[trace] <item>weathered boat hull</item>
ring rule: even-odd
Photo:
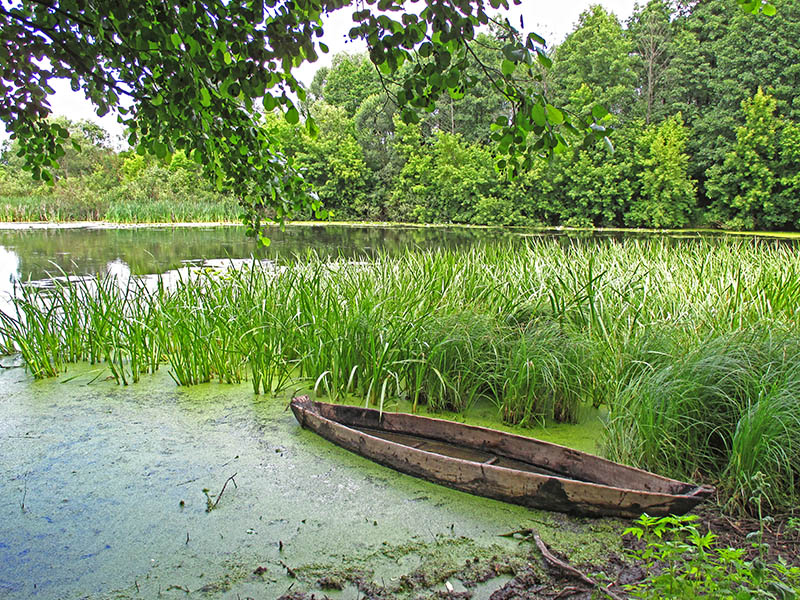
[[[292,400],[291,407],[299,423],[337,445],[396,470],[463,491],[533,508],[590,516],[636,517],[646,512],[651,515],[683,514],[714,492],[713,488],[680,482],[551,443],[490,429],[437,419],[400,413],[390,413],[364,408],[313,402],[306,395]]]

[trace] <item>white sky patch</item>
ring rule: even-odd
[[[601,4],[624,24],[633,12],[637,0],[606,0],[602,2],[587,0],[561,0],[557,2],[534,0],[525,0],[518,6],[512,6],[506,15],[513,27],[520,28],[520,14],[523,18],[525,33],[533,31],[545,38],[549,48],[561,42],[575,27],[581,13],[592,5]],[[308,87],[315,73],[321,66],[330,66],[333,56],[341,51],[353,54],[367,51],[364,41],[350,41],[348,31],[353,27],[352,8],[345,7],[324,18],[325,34],[322,40],[329,48],[329,53],[321,55],[317,62],[304,64],[296,70],[296,77]],[[67,117],[73,120],[86,119],[100,124],[111,134],[116,146],[124,146],[124,131],[117,122],[115,114],[110,113],[102,118],[97,116],[93,106],[81,92],[72,92],[68,80],[52,80],[51,85],[57,92],[49,98],[54,115]],[[7,138],[4,125],[0,122],[0,142]],[[418,5],[408,4],[411,9]]]
[[[548,2],[537,0],[523,0],[519,6],[512,5],[508,12],[498,12],[498,16],[505,16],[515,28],[520,29],[520,15],[524,19],[524,33],[534,32],[544,37],[549,48],[561,42],[576,27],[581,13],[594,5],[601,4],[610,12],[614,13],[623,25],[632,14],[638,0],[606,0],[602,2],[587,0],[561,0],[557,2]],[[331,51],[326,55],[322,55],[316,63],[304,63],[296,72],[298,79],[308,86],[311,82],[317,69],[323,66],[330,66],[333,56],[341,51],[353,54],[367,51],[366,44],[362,41],[351,41],[347,34],[354,24],[351,16],[353,11],[345,7],[324,18],[325,35],[323,39]],[[409,4],[409,8],[414,9],[417,5]]]
[[[576,27],[581,13],[591,6],[599,4],[605,7],[608,12],[614,13],[624,26],[637,4],[636,0],[606,0],[602,1],[576,0],[560,0],[556,2],[544,2],[537,0],[525,0],[518,6],[512,6],[507,15],[512,25],[519,28],[519,18],[522,14],[526,33],[532,31],[544,37],[549,48],[562,42],[565,37]],[[644,4],[647,0],[641,0],[639,4]]]

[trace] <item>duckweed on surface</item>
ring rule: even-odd
[[[0,521],[0,588],[4,598],[117,598],[184,597],[187,589],[203,598],[277,598],[288,589],[318,591],[322,577],[341,578],[343,599],[359,577],[367,584],[392,586],[398,598],[415,596],[460,572],[476,558],[487,567],[495,556],[519,565],[530,555],[531,545],[499,536],[522,527],[536,526],[555,545],[580,549],[581,532],[592,532],[592,521],[567,519],[465,494],[394,472],[341,449],[300,428],[285,407],[289,397],[254,396],[248,385],[173,386],[165,373],[143,377],[137,386],[121,387],[101,377],[91,365],[75,365],[69,377],[33,382],[23,368],[0,369],[0,497],[5,498]],[[205,488],[215,497],[228,477],[236,473],[237,488],[228,487],[215,511],[206,512]],[[595,538],[601,553],[619,545],[619,530]],[[492,578],[486,584],[487,596],[505,580]],[[336,598],[335,588],[324,593]]]

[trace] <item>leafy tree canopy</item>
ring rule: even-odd
[[[369,60],[366,54],[349,55],[341,52],[333,58],[332,67],[318,70],[312,83],[312,93],[319,98],[330,104],[343,107],[351,118],[366,97],[382,92],[382,84],[379,74]]]
[[[305,93],[292,71],[325,51],[322,15],[353,3],[349,0],[211,0],[201,3],[166,3],[154,0],[0,0],[0,114],[34,177],[50,181],[69,137],[68,128],[47,118],[52,112],[47,100],[51,78],[67,78],[95,104],[99,115],[116,110],[129,132],[128,142],[140,152],[162,157],[181,149],[213,174],[219,187],[231,189],[244,203],[253,234],[260,229],[259,205],[272,206],[279,218],[296,208],[320,210],[320,203],[307,189],[291,161],[282,156],[268,129],[260,125],[259,110],[282,110],[288,123],[297,123],[301,116],[293,98],[305,100]],[[359,0],[350,37],[366,40],[370,59],[382,76],[398,84],[392,95],[402,119],[409,124],[419,120],[419,112],[432,112],[443,98],[459,99],[476,82],[465,65],[476,58],[473,43],[481,27],[493,23],[503,31],[502,68],[490,73],[495,86],[506,97],[512,109],[510,115],[497,117],[493,137],[504,156],[497,165],[513,173],[531,166],[535,156],[562,152],[567,145],[565,133],[584,135],[587,144],[606,134],[602,125],[580,119],[550,104],[540,85],[536,86],[537,64],[550,65],[543,39],[532,33],[523,37],[507,22],[492,19],[489,8],[508,8],[509,0],[425,0],[406,11],[405,0]],[[763,0],[738,0],[751,12],[761,9]],[[597,105],[592,118],[600,121],[607,112]],[[311,134],[317,129],[312,117],[305,124]],[[531,79],[514,78],[523,70]],[[763,12],[775,11],[766,3]]]
[[[628,90],[632,87],[636,80],[631,57],[633,48],[617,18],[597,4],[582,13],[576,29],[555,51],[555,63],[552,74],[557,99],[565,105],[570,99],[566,93],[579,88],[585,83],[591,93],[591,99],[616,112],[623,112],[626,108],[625,104],[629,96]]]

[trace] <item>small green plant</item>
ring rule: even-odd
[[[792,516],[787,519],[786,524],[786,531],[790,533],[796,534],[800,534],[800,517]]]
[[[752,561],[746,560],[744,548],[722,548],[715,545],[716,536],[711,532],[702,533],[696,524],[697,515],[652,517],[645,514],[636,520],[636,525],[627,529],[624,533],[646,541],[646,547],[633,551],[633,558],[642,562],[649,575],[642,581],[626,587],[632,598],[644,600],[708,598],[738,600],[760,599],[791,600],[800,597],[800,568],[788,566],[783,560],[768,564],[759,558]]]

